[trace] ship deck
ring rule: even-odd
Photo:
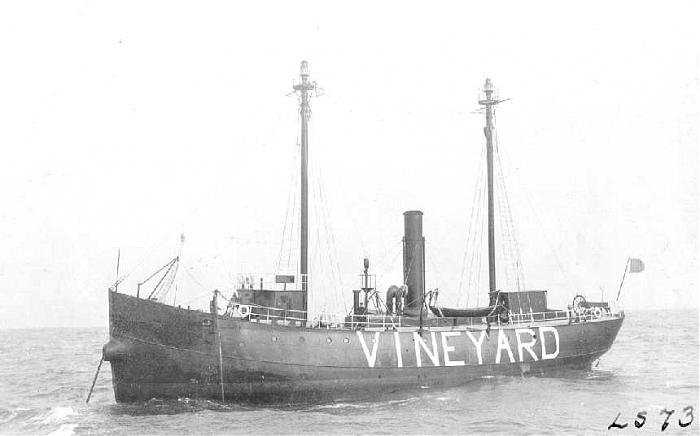
[[[388,330],[399,331],[414,330],[418,327],[435,331],[450,330],[485,329],[494,327],[544,325],[566,325],[591,322],[607,319],[624,317],[624,312],[610,309],[588,310],[578,314],[570,310],[549,310],[542,312],[514,313],[510,312],[504,319],[498,316],[486,317],[436,317],[425,310],[423,316],[409,316],[378,314],[354,314],[348,315],[324,314],[308,319],[305,312],[255,305],[244,305],[243,315],[233,316],[227,314],[223,317],[244,320],[248,322],[279,326],[319,329],[382,331]]]

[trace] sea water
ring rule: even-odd
[[[698,434],[700,415],[698,400],[698,311],[630,311],[613,346],[590,371],[572,371],[553,377],[500,377],[481,379],[455,388],[433,389],[429,388],[393,393],[376,392],[370,401],[282,407],[258,407],[184,398],[172,401],[154,399],[143,403],[123,405],[114,402],[109,362],[103,364],[89,406],[85,400],[100,359],[101,348],[108,338],[107,328],[0,330],[0,434],[7,434],[326,434],[331,433],[354,434],[613,434],[629,435],[660,433],[665,422],[664,434]]]

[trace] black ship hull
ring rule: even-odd
[[[454,386],[485,376],[499,375],[544,374],[568,368],[586,368],[610,348],[623,322],[624,314],[582,322],[574,322],[563,320],[524,325],[438,327],[420,330],[416,327],[364,330],[311,328],[218,316],[221,339],[224,394],[226,401],[261,403],[304,403],[370,396],[374,393],[408,388]],[[103,349],[105,359],[111,363],[115,399],[119,402],[131,402],[159,398],[222,398],[216,323],[213,314],[175,307],[109,291],[110,342]]]

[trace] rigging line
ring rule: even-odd
[[[120,283],[127,279],[131,274],[139,270],[143,265],[145,260],[155,249],[160,248],[163,244],[169,237],[172,229],[162,234],[162,238],[158,241],[153,243],[139,259],[134,267],[129,271],[123,274],[118,278],[117,282]]]
[[[477,238],[475,245],[476,248],[474,256],[474,274],[472,278],[470,293],[475,295],[476,299],[476,304],[478,307],[481,291],[481,280],[483,272],[482,267],[483,264],[484,250],[489,249],[484,246],[486,233],[485,230],[486,225],[482,223],[482,224],[478,229]],[[482,221],[484,220],[483,208],[479,215],[479,220]]]
[[[342,296],[342,276],[340,271],[334,234],[332,225],[330,222],[330,214],[325,194],[325,187],[322,169],[316,165],[312,159],[308,159],[314,181],[314,186],[316,190],[312,190],[312,194],[316,194],[317,198],[314,204],[316,208],[317,220],[316,228],[318,233],[322,225],[324,230],[323,241],[319,234],[319,264],[321,264],[320,259],[320,250],[325,248],[330,263],[329,274],[330,285],[334,290],[335,297],[343,302],[343,307],[347,311],[346,303]]]
[[[167,269],[161,278],[157,283],[150,294],[149,293],[148,299],[151,299],[156,293],[156,292],[161,284],[165,279],[168,275],[175,264],[177,262],[171,262]]]
[[[181,304],[186,304],[199,299],[204,296],[207,295],[211,294],[211,291],[207,290],[207,291],[197,295],[189,299],[182,302]]]
[[[333,289],[334,299],[337,300],[340,292],[340,299],[342,302],[342,295],[336,279],[334,276],[332,255],[328,238],[329,231],[323,208],[324,204],[322,199],[321,188],[322,180],[315,165],[312,165],[310,159],[310,165],[313,181],[311,194],[316,197],[312,199],[314,207],[316,243],[315,259],[321,273],[318,277],[317,283],[322,283],[324,287],[327,286]],[[328,300],[329,295],[323,294],[325,298],[319,299],[322,304],[325,311],[330,304]],[[327,264],[323,262],[322,253],[324,249],[330,262],[330,269],[324,268]],[[325,232],[321,231],[325,228]]]
[[[334,282],[334,286],[336,297],[338,300],[342,302],[344,311],[347,311],[347,305],[345,299],[342,298],[342,278],[340,270],[334,242],[332,242],[332,227],[328,222],[327,214],[326,213],[324,218],[325,222],[325,226],[327,233],[325,238],[326,242],[326,246],[329,253],[329,258],[331,262],[331,275]],[[323,211],[323,204],[322,206],[322,213]]]
[[[337,279],[342,282],[342,275],[340,270],[337,252],[337,244],[335,238],[334,229],[330,219],[330,211],[326,193],[325,192],[325,185],[322,170],[319,169],[319,180],[320,188],[319,192],[321,199],[322,213],[323,211],[327,232],[328,232],[327,237],[330,237],[329,244],[329,251],[332,251],[333,257],[335,264],[337,276]]]
[[[315,232],[315,253],[313,253],[318,267],[319,273],[314,275],[315,280],[318,284],[325,283],[324,273],[326,272],[321,256],[322,246],[321,228],[320,224],[321,220],[320,218],[319,201],[312,200],[314,204],[313,211],[315,219],[315,223],[314,228]],[[322,295],[326,298],[319,299],[325,308],[327,305],[327,294],[315,294],[318,295]],[[318,178],[314,177],[312,188],[314,187],[318,188]],[[312,189],[312,195],[314,194],[314,190]]]
[[[463,275],[466,268],[466,288],[463,295],[460,287],[460,299],[464,302],[463,306],[467,306],[469,301],[471,290],[473,285],[475,270],[475,257],[478,253],[477,239],[479,232],[479,227],[481,214],[480,212],[482,207],[481,202],[481,174],[478,174],[474,189],[475,198],[472,204],[472,214],[469,226],[468,240],[465,249],[465,256],[468,256],[468,260],[463,264]],[[462,276],[459,280],[463,280]]]
[[[296,170],[298,155],[298,153],[294,153],[294,157],[292,167],[290,173],[290,181],[289,185],[290,187],[287,198],[287,201],[284,218],[284,223],[283,227],[277,264],[277,269],[280,270],[283,253],[285,242],[286,231],[290,216],[289,217],[290,209],[290,204],[292,200],[296,177]]]
[[[223,266],[224,267],[224,271],[227,277],[231,282],[235,282],[235,277],[234,275],[228,267],[223,255],[220,252],[218,258],[220,259]]]
[[[468,304],[469,283],[471,279],[474,248],[474,239],[476,232],[477,219],[478,215],[478,211],[481,206],[479,201],[480,193],[481,180],[483,176],[483,161],[479,159],[480,164],[477,171],[477,176],[474,185],[474,189],[471,207],[470,217],[468,223],[468,228],[462,264],[462,267],[459,279],[458,296],[460,303],[466,298]],[[462,292],[467,265],[469,265],[469,272],[467,276],[467,288],[464,294]]]
[[[314,182],[313,186],[316,190],[312,190],[312,194],[316,195],[314,203],[316,218],[316,223],[315,227],[318,241],[318,252],[319,263],[320,265],[321,250],[325,249],[327,255],[330,261],[331,254],[329,250],[327,224],[324,217],[323,206],[323,202],[321,194],[320,181],[320,175],[315,166],[312,166],[310,160],[310,165],[312,169],[312,175],[314,178]],[[321,237],[321,229],[322,225],[324,230],[323,234],[324,238]],[[330,270],[332,276],[332,269],[331,271]]]
[[[347,304],[342,294],[342,278],[340,270],[335,241],[334,236],[333,227],[330,221],[330,214],[326,197],[324,194],[325,187],[324,186],[323,178],[320,174],[318,177],[319,193],[321,209],[321,217],[324,223],[326,248],[327,249],[331,266],[330,270],[335,292],[336,299],[342,302],[344,311],[347,311]]]
[[[482,267],[483,263],[483,253],[485,246],[486,231],[485,229],[486,225],[483,219],[484,212],[482,208],[481,215],[481,220],[482,224],[479,230],[479,242],[477,246],[481,248],[478,252],[477,257],[477,272],[474,292],[476,293],[477,305],[478,307],[480,299],[482,282],[482,276],[484,272]],[[486,186],[482,187],[482,191],[486,189]]]
[[[289,229],[282,243],[287,251],[283,253],[283,257],[286,252],[286,269],[289,270],[292,257],[292,252],[298,247],[295,243],[298,236],[295,226],[298,227],[298,218],[297,214],[299,189],[298,184],[298,178],[294,178],[292,185],[290,188],[292,193],[291,206],[291,210],[286,218],[289,228]]]
[[[481,247],[479,245],[475,245],[477,239],[487,224],[484,221],[484,212],[486,208],[486,188],[487,184],[486,177],[486,172],[484,160],[486,152],[484,147],[480,159],[481,164],[480,164],[477,182],[478,182],[475,187],[476,199],[475,198],[473,221],[471,224],[472,260],[481,253]]]
[[[336,297],[342,302],[344,310],[347,312],[347,303],[342,294],[342,274],[340,269],[337,251],[337,245],[335,239],[333,226],[330,220],[330,214],[328,202],[326,199],[324,182],[322,177],[319,178],[321,202],[321,207],[325,223],[325,227],[327,232],[326,236],[326,240],[332,264],[332,268],[335,267],[336,293]]]
[[[391,269],[396,261],[396,260],[401,252],[401,247],[402,241],[400,240],[394,244],[387,249],[382,256],[374,268],[375,271],[381,271],[385,272]],[[387,265],[386,262],[391,258],[391,262]],[[389,258],[390,253],[394,257]]]
[[[436,274],[438,278],[437,281],[441,289],[449,290],[446,283],[443,278],[444,276],[439,268],[438,268],[436,263],[431,256],[426,256],[427,259],[430,264],[435,270]],[[426,241],[426,244],[431,248],[436,248],[435,252],[436,250],[437,252],[437,247],[436,247],[431,243]]]
[[[467,255],[469,251],[469,243],[473,228],[474,224],[474,217],[476,213],[476,209],[478,208],[477,200],[478,196],[478,187],[480,184],[483,162],[479,165],[479,169],[477,172],[477,179],[475,185],[475,189],[473,195],[472,204],[472,208],[470,216],[470,220],[468,224],[467,239],[465,247],[459,284],[458,290],[458,294],[461,294],[462,288],[462,284],[465,272],[466,265],[467,259]]]
[[[312,255],[313,263],[317,265],[317,269],[321,271],[321,248],[320,221],[319,202],[317,197],[318,183],[318,178],[316,175],[315,168],[312,164],[311,156],[309,156],[309,168],[311,184],[310,195],[310,200],[309,202],[312,206],[312,228],[315,239],[313,239]],[[321,280],[320,274],[316,275],[316,277]]]
[[[517,241],[509,200],[505,183],[505,177],[503,171],[500,153],[496,155],[496,166],[500,183],[499,184],[502,196],[503,197],[501,207],[505,207],[506,217],[506,223],[508,227],[507,231],[510,237],[507,242],[512,245],[513,253],[514,258],[508,259],[509,263],[514,261],[516,265],[511,265],[515,277],[516,287],[517,291],[521,290],[520,278],[522,277],[524,283],[524,278],[523,271],[519,270],[517,265],[521,265],[519,247]],[[528,308],[530,313],[533,312],[530,294],[526,293],[526,297]]]
[[[499,186],[501,191],[501,207],[505,208],[506,218],[506,226],[509,228],[505,231],[509,236],[507,243],[512,245],[514,260],[512,257],[508,259],[509,265],[514,271],[512,271],[515,277],[516,288],[519,292],[521,290],[520,277],[523,272],[518,269],[520,262],[520,254],[518,245],[508,196],[505,181],[505,176],[503,171],[500,153],[496,153],[496,167],[498,175]],[[528,306],[529,312],[533,313],[530,294],[526,292],[526,298]],[[498,138],[496,134],[495,139],[498,145]],[[510,263],[515,261],[515,266]],[[523,281],[524,283],[524,274]]]
[[[487,184],[484,165],[481,172],[480,182],[478,186],[477,211],[476,210],[474,233],[472,236],[472,253],[470,277],[470,288],[468,294],[468,300],[471,293],[476,293],[478,297],[480,290],[481,265],[484,247],[484,233],[487,226],[487,219],[484,215],[486,210]],[[485,148],[482,157],[482,159],[485,155]]]
[[[356,222],[351,215],[347,214],[346,218],[350,218],[349,221],[354,231],[354,233],[357,237],[354,241],[359,241],[361,249],[364,254],[368,252],[367,246],[363,237],[364,233],[360,231],[358,227]],[[347,192],[344,188],[343,184],[336,184],[337,190],[338,190],[339,198],[345,198],[343,199],[353,198]],[[324,194],[325,192],[325,186],[324,189]]]
[[[136,263],[136,266],[122,276],[120,282],[124,280],[137,271],[142,267],[146,259],[151,255],[154,250],[161,247],[178,226],[182,231],[183,223],[181,222],[171,226],[161,234],[161,239],[153,243],[139,259]],[[188,217],[193,215],[205,206],[206,198],[202,197],[201,196],[199,205],[191,209],[187,214]],[[181,234],[183,232],[177,232]]]
[[[179,261],[179,257],[175,257],[162,266],[157,270],[151,274],[144,280],[139,283],[139,286],[145,284],[157,275],[167,268],[169,270],[173,263],[175,263]],[[167,270],[166,273],[167,275]]]
[[[544,227],[540,218],[535,209],[528,193],[519,177],[517,170],[511,163],[508,154],[505,152],[505,159],[507,164],[515,170],[511,172],[516,175],[516,180],[524,195],[530,208],[540,227],[540,230],[556,261],[563,278],[568,281],[573,290],[577,288],[571,278],[566,272],[559,258],[557,251],[554,247],[544,231]]]
[[[171,263],[161,279],[156,285],[151,293],[148,298],[150,300],[152,296],[157,299],[165,299],[176,276],[179,263],[179,261]]]
[[[483,231],[485,226],[483,214],[484,213],[485,193],[484,165],[481,165],[480,172],[475,189],[476,197],[474,204],[474,213],[470,231],[470,240],[468,243],[468,249],[470,249],[469,269],[467,278],[466,303],[468,307],[471,294],[475,292],[475,287],[478,281],[481,273],[480,268],[480,262],[483,246]]]
[[[375,306],[380,313],[388,314],[388,308],[386,304],[379,293],[375,291]],[[395,323],[394,324],[393,316],[389,316],[388,318],[393,328],[397,327]]]
[[[287,255],[286,269],[289,271],[291,268],[292,256],[292,252],[299,248],[295,242],[301,243],[296,237],[295,228],[298,219],[297,214],[297,206],[301,207],[298,200],[300,194],[299,191],[300,177],[295,177],[295,171],[294,167],[297,166],[301,157],[301,153],[299,137],[299,133],[297,130],[297,138],[296,145],[299,149],[294,154],[294,161],[291,173],[292,177],[291,191],[292,193],[292,206],[291,215],[285,218],[290,222],[289,241]],[[295,274],[299,273],[299,257],[294,267]],[[297,125],[301,124],[301,116],[299,111],[297,111]],[[301,226],[300,221],[297,227]]]
[[[210,292],[207,287],[206,287],[200,282],[194,276],[190,271],[191,267],[189,268],[184,268],[184,269],[186,273],[194,282],[197,285],[201,288]]]
[[[290,231],[290,242],[288,254],[287,259],[287,269],[289,269],[291,261],[292,251],[295,247],[294,241],[295,239],[295,225],[297,222],[297,206],[298,184],[298,178],[294,178],[295,181],[292,189],[294,193],[293,197],[292,208],[292,215]],[[298,262],[295,269],[298,273]]]
[[[179,266],[179,263],[175,265],[173,270],[169,277],[164,282],[161,286],[158,294],[158,298],[164,301],[169,293],[175,280]]]
[[[511,282],[515,281],[513,277],[512,259],[513,255],[511,245],[509,223],[507,222],[506,211],[505,212],[506,206],[503,197],[503,188],[498,170],[498,163],[495,159],[496,190],[498,199],[497,201],[499,224],[499,228],[501,235],[500,247],[501,249],[501,261],[503,265],[502,274],[504,274],[506,288],[513,288],[513,284]]]
[[[399,241],[397,245],[399,246],[394,245],[395,248],[394,255],[391,261],[386,267],[377,265],[374,269],[376,272],[384,274],[388,276],[392,268],[402,251],[400,244],[403,242]],[[381,280],[377,280],[377,282],[375,285],[377,289],[383,288],[385,286],[380,286]],[[381,277],[381,274],[377,274],[377,277]],[[403,283],[403,277],[402,279],[402,285]]]
[[[505,176],[503,172],[502,163],[500,157],[500,153],[497,156],[497,167],[500,175],[503,194],[507,215],[510,234],[513,240],[513,247],[515,251],[515,271],[518,290],[520,290],[521,284],[524,289],[525,283],[525,279],[524,272],[522,268],[522,259],[519,245],[512,214],[512,209],[510,205],[509,197],[505,183]]]

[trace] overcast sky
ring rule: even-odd
[[[489,76],[504,99],[496,114],[499,144],[528,289],[548,289],[551,307],[564,307],[579,292],[594,300],[614,298],[628,256],[643,258],[648,270],[627,278],[622,298],[627,308],[698,307],[698,8],[695,2],[422,2],[351,2],[344,7],[326,2],[31,2],[0,3],[0,293],[0,327],[106,325],[106,290],[114,280],[117,250],[121,248],[121,272],[130,274],[119,290],[134,293],[135,283],[176,255],[184,232],[177,303],[205,307],[214,287],[230,293],[238,272],[274,272],[288,245],[280,246],[298,164],[297,99],[288,95],[304,58],[325,94],[312,100],[311,143],[313,309],[343,310],[357,284],[363,257],[369,257],[381,289],[401,282],[402,212],[422,209],[427,247],[427,287],[440,287],[444,304],[457,303],[472,199],[484,145],[483,115],[477,111],[478,90]]]

